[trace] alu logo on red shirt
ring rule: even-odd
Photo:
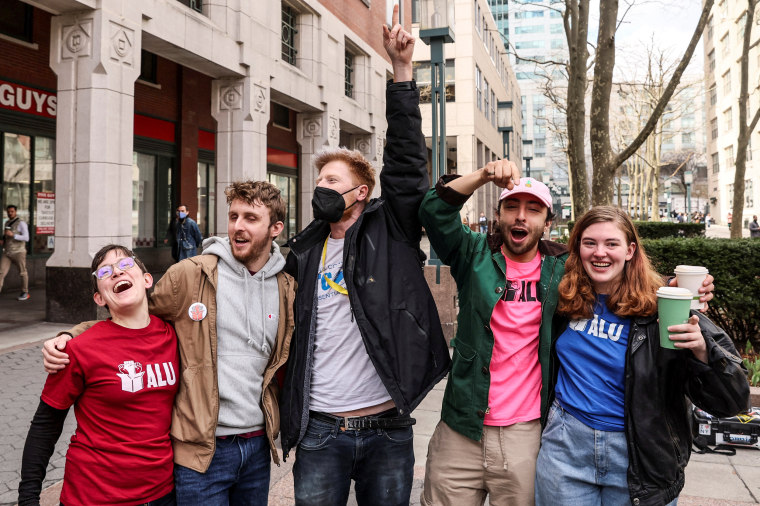
[[[142,390],[147,386],[147,388],[161,387],[169,385],[174,385],[176,382],[176,376],[172,362],[165,362],[161,364],[148,364],[144,371],[141,363],[131,360],[122,362],[118,367],[119,373],[116,374],[121,380],[122,391],[134,393]],[[161,365],[163,366],[164,374],[161,371]],[[145,383],[146,373],[147,375],[147,385]]]

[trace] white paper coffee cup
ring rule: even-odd
[[[678,287],[689,289],[693,296],[691,304],[691,309],[695,309],[700,310],[704,308],[705,304],[699,301],[701,295],[698,291],[709,272],[707,268],[700,266],[678,265],[674,271],[676,275]]]

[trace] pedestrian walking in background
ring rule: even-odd
[[[576,223],[568,243],[569,253],[559,291],[558,314],[568,319],[565,329],[556,342],[557,376],[550,393],[554,398],[541,439],[541,446],[536,467],[536,502],[537,506],[561,504],[601,505],[606,504],[675,504],[684,484],[684,471],[691,449],[690,402],[718,417],[733,416],[747,408],[750,394],[745,370],[729,336],[707,318],[693,311],[686,323],[667,327],[676,349],[661,348],[658,323],[657,292],[663,280],[650,264],[632,220],[623,211],[612,206],[596,206]]]
[[[480,233],[484,233],[484,234],[488,232],[488,221],[486,217],[484,212],[481,212],[479,218],[479,228]]]
[[[188,216],[187,205],[178,205],[176,212],[176,216],[171,222],[167,231],[167,237],[164,241],[164,244],[171,240],[172,252],[172,256],[176,262],[194,256],[198,254],[197,249],[202,243],[202,236],[199,228],[196,222]]]
[[[22,291],[17,300],[24,301],[30,298],[28,287],[28,275],[26,267],[26,262],[27,248],[26,244],[29,240],[29,233],[27,224],[17,216],[17,207],[14,205],[8,205],[6,211],[8,219],[5,224],[1,241],[3,246],[3,253],[0,259],[0,292],[2,289],[3,283],[12,263],[17,265],[22,284]]]
[[[727,224],[729,229],[731,228],[732,222],[732,214],[730,211],[727,215]]]
[[[760,224],[758,224],[758,219],[757,215],[753,215],[753,219],[749,224],[750,238],[760,238]]]

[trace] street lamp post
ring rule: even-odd
[[[445,67],[444,44],[454,42],[453,26],[454,22],[454,0],[420,0],[419,4],[420,22],[419,38],[430,46],[431,58],[431,99],[432,121],[432,164],[431,185],[435,185],[440,176],[446,172],[447,164],[446,133],[445,104]],[[429,265],[437,265],[436,281],[440,283],[440,268],[441,262],[431,245]]]
[[[664,185],[666,193],[667,211],[667,221],[671,221],[671,191],[672,181],[669,179],[665,179]]]
[[[444,44],[454,42],[454,33],[452,28],[454,21],[454,5],[453,0],[421,0],[419,5],[420,11],[420,28],[419,37],[430,47],[431,57],[431,89],[432,127],[432,182],[433,186],[440,176],[445,173],[447,164],[446,135],[445,108],[445,67]]]
[[[498,101],[497,106],[497,119],[498,131],[502,133],[503,139],[504,159],[509,159],[509,139],[510,133],[513,131],[512,118],[513,101]]]
[[[523,158],[526,163],[526,176],[530,178],[530,162],[533,157],[533,140],[522,140],[523,148]]]
[[[684,180],[686,187],[686,196],[687,218],[687,222],[691,222],[691,186],[693,182],[693,172],[690,170],[686,170],[684,173]]]

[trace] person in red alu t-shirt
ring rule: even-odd
[[[28,434],[23,454],[19,498],[19,505],[39,504],[41,486],[50,457],[61,434],[68,409],[74,404],[77,427],[68,449],[61,499],[61,504],[166,505],[174,505],[173,456],[169,434],[172,408],[178,385],[179,360],[175,330],[170,325],[148,313],[147,290],[153,283],[152,277],[131,250],[118,245],[108,245],[95,255],[92,265],[95,304],[109,308],[111,319],[100,322],[67,345],[71,365],[58,374],[49,376],[42,392],[41,400]]]

